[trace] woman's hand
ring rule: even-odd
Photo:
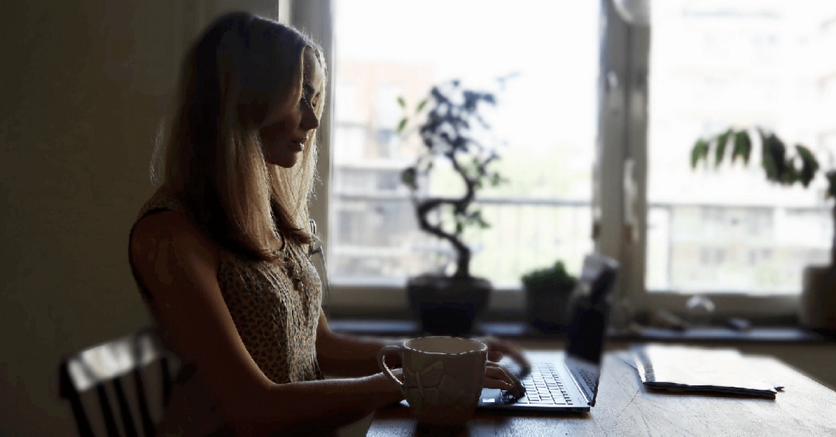
[[[531,366],[529,361],[524,356],[520,347],[513,342],[497,339],[493,337],[476,338],[488,346],[488,360],[497,363],[506,355],[514,361],[520,366],[522,374],[524,375],[530,372]]]
[[[499,362],[506,355],[518,364],[523,375],[529,373],[531,367],[529,362],[524,356],[520,347],[512,342],[501,340],[492,337],[478,338],[478,340],[486,344],[489,348],[484,385],[487,388],[493,388],[507,390],[517,397],[521,397],[525,393],[525,389],[516,375],[511,372]]]
[[[500,389],[508,391],[516,397],[522,397],[525,393],[525,389],[519,379],[514,375],[504,366],[496,362],[488,361],[486,367],[484,384],[482,385],[486,388]]]
[[[376,388],[382,395],[388,399],[387,404],[395,404],[404,398],[402,389],[400,385],[391,380],[385,372],[381,372],[368,378],[376,380],[377,387]],[[403,369],[401,368],[390,369],[393,376],[402,384],[403,382]]]

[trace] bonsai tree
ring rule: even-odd
[[[429,97],[418,104],[413,116],[418,116],[428,107],[428,113],[416,128],[423,147],[414,164],[401,172],[402,180],[412,191],[417,219],[422,230],[449,242],[457,254],[454,278],[467,278],[471,276],[469,268],[472,254],[471,248],[461,239],[467,227],[488,228],[489,224],[482,217],[481,210],[473,205],[477,192],[487,186],[495,186],[505,181],[498,172],[491,169],[491,164],[499,158],[494,148],[482,143],[478,134],[490,128],[478,111],[485,105],[495,105],[495,99],[493,93],[476,91],[463,88],[457,80],[431,88]],[[422,197],[418,195],[420,185],[426,182],[431,172],[438,167],[437,160],[443,160],[450,164],[454,173],[463,183],[463,193],[458,197]],[[400,120],[397,129],[399,134],[404,132],[410,121],[408,114]],[[432,213],[439,210],[443,213],[438,223],[432,223],[429,218]],[[406,110],[406,103],[402,97],[397,101]]]
[[[784,142],[776,135],[761,128],[755,128],[760,140],[762,148],[762,156],[761,165],[765,171],[767,180],[787,186],[799,183],[806,188],[816,176],[820,168],[819,162],[811,151],[806,147],[799,144],[795,145],[795,154],[788,155],[788,149]],[[699,138],[691,149],[691,165],[693,169],[703,160],[706,164],[713,158],[715,166],[719,166],[727,156],[733,163],[739,159],[743,161],[744,165],[748,165],[752,148],[752,140],[747,130],[735,130],[731,128],[720,134],[709,138]],[[825,198],[836,198],[836,170],[830,170],[823,175],[827,180],[828,185]],[[831,264],[836,265],[836,203],[833,208],[834,241],[831,245]]]

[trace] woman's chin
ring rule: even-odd
[[[267,157],[266,161],[270,164],[275,165],[279,167],[286,168],[290,168],[294,167],[297,163],[299,159],[300,153],[293,153],[295,154],[290,154],[279,157]]]

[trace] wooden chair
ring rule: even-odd
[[[94,436],[90,420],[85,412],[82,394],[95,390],[98,400],[98,408],[108,436],[153,437],[155,433],[155,426],[149,406],[149,394],[160,394],[160,390],[147,390],[143,376],[155,373],[150,365],[159,363],[158,376],[162,381],[162,396],[157,396],[159,411],[167,404],[172,388],[170,361],[173,357],[164,349],[160,340],[153,328],[146,328],[131,335],[91,347],[62,360],[59,367],[59,384],[60,396],[70,402],[79,432],[80,437]],[[126,385],[137,393],[133,410],[139,410],[139,420],[136,420],[125,390]],[[118,410],[124,434],[120,434],[114,409]],[[108,392],[115,393],[116,402],[115,409]],[[141,435],[137,429],[137,421],[141,423]],[[127,380],[133,379],[133,383],[122,384]]]

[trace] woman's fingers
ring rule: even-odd
[[[494,362],[499,362],[504,356],[505,355],[501,352],[497,351],[489,351],[488,354],[488,360]]]
[[[525,388],[516,376],[515,376],[502,365],[495,363],[488,362],[486,367],[485,376],[485,387],[494,388],[498,388],[509,391],[516,396],[522,396],[525,392]]]
[[[530,371],[530,363],[524,356],[520,347],[512,342],[501,340],[491,337],[478,339],[487,345],[489,350],[488,359],[491,361],[500,361],[504,355],[508,356],[520,365],[524,375]]]
[[[510,392],[515,396],[518,397],[522,396],[514,385],[504,380],[499,380],[486,377],[483,384],[485,388],[488,388],[504,390]]]

